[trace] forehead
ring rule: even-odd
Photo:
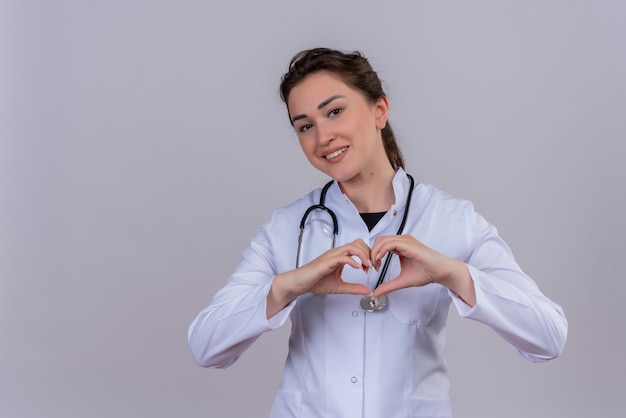
[[[317,72],[309,75],[292,89],[289,95],[287,105],[290,112],[304,111],[308,108],[316,108],[322,102],[328,98],[335,95],[340,95],[348,97],[354,95],[359,95],[359,92],[349,86],[338,76],[328,72]]]

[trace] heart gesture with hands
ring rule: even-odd
[[[339,294],[369,295],[376,297],[404,288],[422,286],[431,283],[439,283],[448,287],[455,292],[470,305],[475,304],[475,295],[471,278],[464,263],[450,258],[427,247],[410,235],[378,237],[371,249],[363,240],[359,239],[340,247],[330,249],[312,261],[296,269],[277,275],[268,294],[267,312],[268,318],[275,314],[300,295],[311,292],[318,295]],[[384,282],[372,292],[368,287],[362,284],[345,282],[342,278],[343,267],[348,265],[356,269],[363,269],[366,273],[371,266],[380,271],[381,261],[388,252],[396,253],[400,258],[401,272],[399,276]],[[361,261],[360,265],[352,256],[358,257]]]

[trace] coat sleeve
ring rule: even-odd
[[[296,302],[293,302],[269,320],[266,317],[266,299],[273,279],[277,273],[273,255],[269,240],[269,231],[276,215],[269,222],[258,230],[250,245],[245,251],[241,260],[234,273],[229,277],[225,286],[217,293],[208,307],[201,311],[191,324],[188,331],[188,342],[195,361],[202,367],[224,368],[232,365],[253,342],[263,333],[283,325]]]
[[[562,308],[544,295],[533,280],[522,271],[515,261],[509,247],[499,236],[495,227],[487,223],[484,218],[475,212],[472,205],[468,203],[465,212],[469,255],[465,261],[468,266],[475,287],[477,302],[475,306],[471,308],[451,292],[454,303],[461,316],[481,322],[489,326],[502,337],[523,357],[534,362],[546,361],[557,357],[562,352],[567,336],[568,324]]]

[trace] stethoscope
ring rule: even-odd
[[[298,243],[296,259],[296,268],[299,267],[302,242],[305,226],[307,219],[312,212],[316,210],[320,210],[324,211],[331,217],[333,227],[332,248],[334,248],[338,231],[338,221],[334,212],[325,205],[325,200],[326,194],[331,185],[333,184],[334,180],[330,180],[323,188],[321,192],[319,204],[311,205],[305,212],[300,223],[300,231],[298,239]],[[372,298],[368,296],[361,297],[360,304],[361,308],[368,312],[375,312],[384,309],[388,303],[386,295],[383,295],[378,298]],[[410,185],[407,197],[407,200],[402,220],[396,235],[401,235],[404,229],[407,219],[414,186],[414,180],[412,176],[407,174],[410,181]],[[375,289],[383,283],[385,276],[390,264],[392,254],[390,251],[387,255],[377,282]]]

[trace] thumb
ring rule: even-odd
[[[371,290],[367,287],[361,284],[355,283],[349,283],[341,281],[337,287],[334,293],[339,294],[343,294],[366,295],[370,295],[372,294]]]
[[[377,298],[388,293],[401,289],[406,288],[410,286],[405,280],[401,280],[400,275],[399,277],[389,281],[383,283],[374,290],[373,295],[374,298]]]

